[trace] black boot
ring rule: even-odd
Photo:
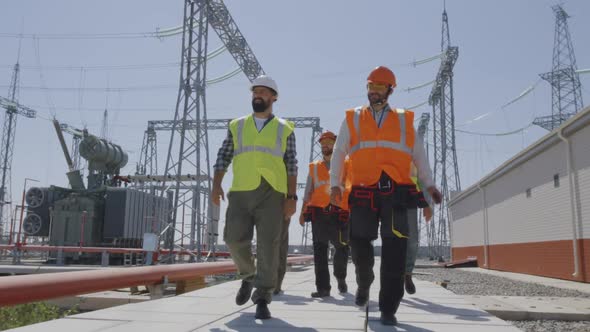
[[[253,282],[245,281],[247,280],[242,280],[242,284],[236,296],[235,300],[237,305],[242,305],[244,304],[250,299],[253,287]]]
[[[411,274],[407,274],[406,273],[404,282],[405,286],[405,289],[408,294],[415,294],[416,290],[416,288],[412,280],[412,276]]]
[[[273,295],[278,295],[283,293],[283,290],[279,288],[280,289],[274,289],[273,291]]]
[[[360,287],[357,289],[355,303],[358,306],[364,306],[367,304],[369,297],[369,289],[367,288],[362,288]]]
[[[381,315],[380,320],[382,324],[382,325],[386,325],[391,326],[397,325],[397,320],[393,312],[381,312]]]
[[[271,318],[271,314],[268,308],[267,303],[265,300],[259,300],[255,303],[257,304],[256,309],[255,318],[258,319],[269,319]]]
[[[337,279],[338,283],[338,289],[340,293],[345,293],[349,290],[348,289],[345,279]]]
[[[328,297],[330,296],[330,290],[318,290],[318,291],[311,293],[311,297],[315,298],[319,298]]]

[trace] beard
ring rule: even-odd
[[[254,98],[252,101],[252,107],[254,111],[254,112],[259,113],[264,112],[268,107],[269,106],[267,102],[266,102],[261,98]]]
[[[370,105],[383,105],[387,100],[387,95],[373,92],[367,95]]]
[[[324,157],[328,157],[332,155],[333,151],[333,149],[329,148],[331,149],[322,149],[322,154]]]

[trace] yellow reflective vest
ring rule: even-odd
[[[233,139],[234,149],[233,162],[233,181],[230,191],[248,191],[255,190],[260,185],[262,176],[276,191],[287,194],[287,173],[283,157],[286,150],[287,137],[294,131],[294,124],[274,116],[259,133],[252,114],[232,120],[229,126]]]

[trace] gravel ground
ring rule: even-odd
[[[523,296],[567,297],[590,298],[590,294],[577,291],[546,286],[538,284],[512,280],[510,279],[491,275],[463,270],[440,268],[432,268],[424,269],[420,268],[415,270],[415,273],[427,273],[433,275],[424,275],[416,274],[414,278],[434,282],[441,282],[447,280],[447,288],[456,294],[469,295]]]
[[[545,286],[539,284],[517,281],[506,278],[480,273],[474,271],[440,268],[416,268],[414,277],[417,279],[434,282],[447,282],[447,289],[457,294],[464,295],[473,295],[520,296],[568,297],[590,298],[590,294],[567,289]],[[590,332],[590,321],[581,322],[563,321],[542,320],[538,321],[509,321],[514,325],[523,331],[532,332],[547,332],[551,331],[576,332]]]
[[[553,321],[548,320],[540,321],[508,321],[512,324],[522,330],[528,332],[552,332],[556,331],[581,332],[586,332],[590,331],[590,322]]]

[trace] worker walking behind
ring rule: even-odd
[[[310,293],[313,298],[330,296],[331,287],[328,260],[329,245],[331,242],[335,249],[333,260],[333,273],[337,280],[339,292],[344,293],[348,290],[346,282],[347,268],[349,254],[348,237],[349,232],[347,204],[340,202],[336,204],[330,204],[330,180],[329,176],[330,160],[337,135],[327,130],[320,136],[319,141],[322,151],[323,160],[317,160],[309,164],[309,170],[300,218],[300,223],[303,227],[305,221],[311,221],[313,239],[316,292]],[[340,185],[346,182],[341,180]]]
[[[414,194],[417,207],[407,208],[409,229],[408,232],[408,241],[406,257],[405,280],[404,278],[405,291],[410,294],[413,294],[417,291],[412,279],[412,276],[416,261],[419,244],[418,209],[421,209],[426,222],[429,222],[432,217],[432,210],[430,206],[433,206],[432,198],[428,193],[421,191],[423,186],[417,176],[417,168],[412,163],[411,170],[411,177],[412,181],[416,186],[417,191]]]
[[[225,173],[233,158],[233,179],[229,194],[224,233],[224,240],[243,280],[236,298],[236,304],[243,305],[250,299],[257,305],[255,317],[259,319],[267,319],[271,317],[268,305],[272,298],[272,292],[276,285],[280,236],[285,219],[292,216],[296,208],[296,188],[297,166],[295,137],[293,124],[273,115],[273,103],[278,99],[278,89],[274,80],[267,76],[260,76],[253,81],[251,87],[253,113],[231,121],[227,136],[219,150],[215,170],[212,193],[213,203],[219,205],[220,199],[224,199],[224,192],[221,185]],[[254,227],[257,234],[256,252],[257,264],[255,265],[251,250]],[[252,295],[253,287],[257,288]]]
[[[367,305],[370,287],[373,281],[374,249],[371,241],[376,240],[380,229],[382,245],[381,254],[379,305],[381,313],[381,324],[392,325],[398,324],[395,315],[404,293],[404,279],[408,230],[407,211],[408,207],[417,207],[412,201],[411,192],[416,189],[410,178],[410,167],[412,160],[417,168],[419,177],[436,203],[440,203],[441,195],[433,183],[430,168],[427,162],[421,139],[417,136],[413,125],[414,119],[413,112],[400,109],[391,109],[387,101],[396,85],[395,77],[392,71],[380,65],[368,75],[367,84],[369,105],[346,111],[346,117],[341,126],[331,161],[330,179],[331,185],[331,202],[339,202],[342,198],[342,190],[340,186],[341,175],[346,155],[350,160],[352,189],[349,200],[350,218],[350,244],[358,288],[356,294],[356,304],[360,306]]]

